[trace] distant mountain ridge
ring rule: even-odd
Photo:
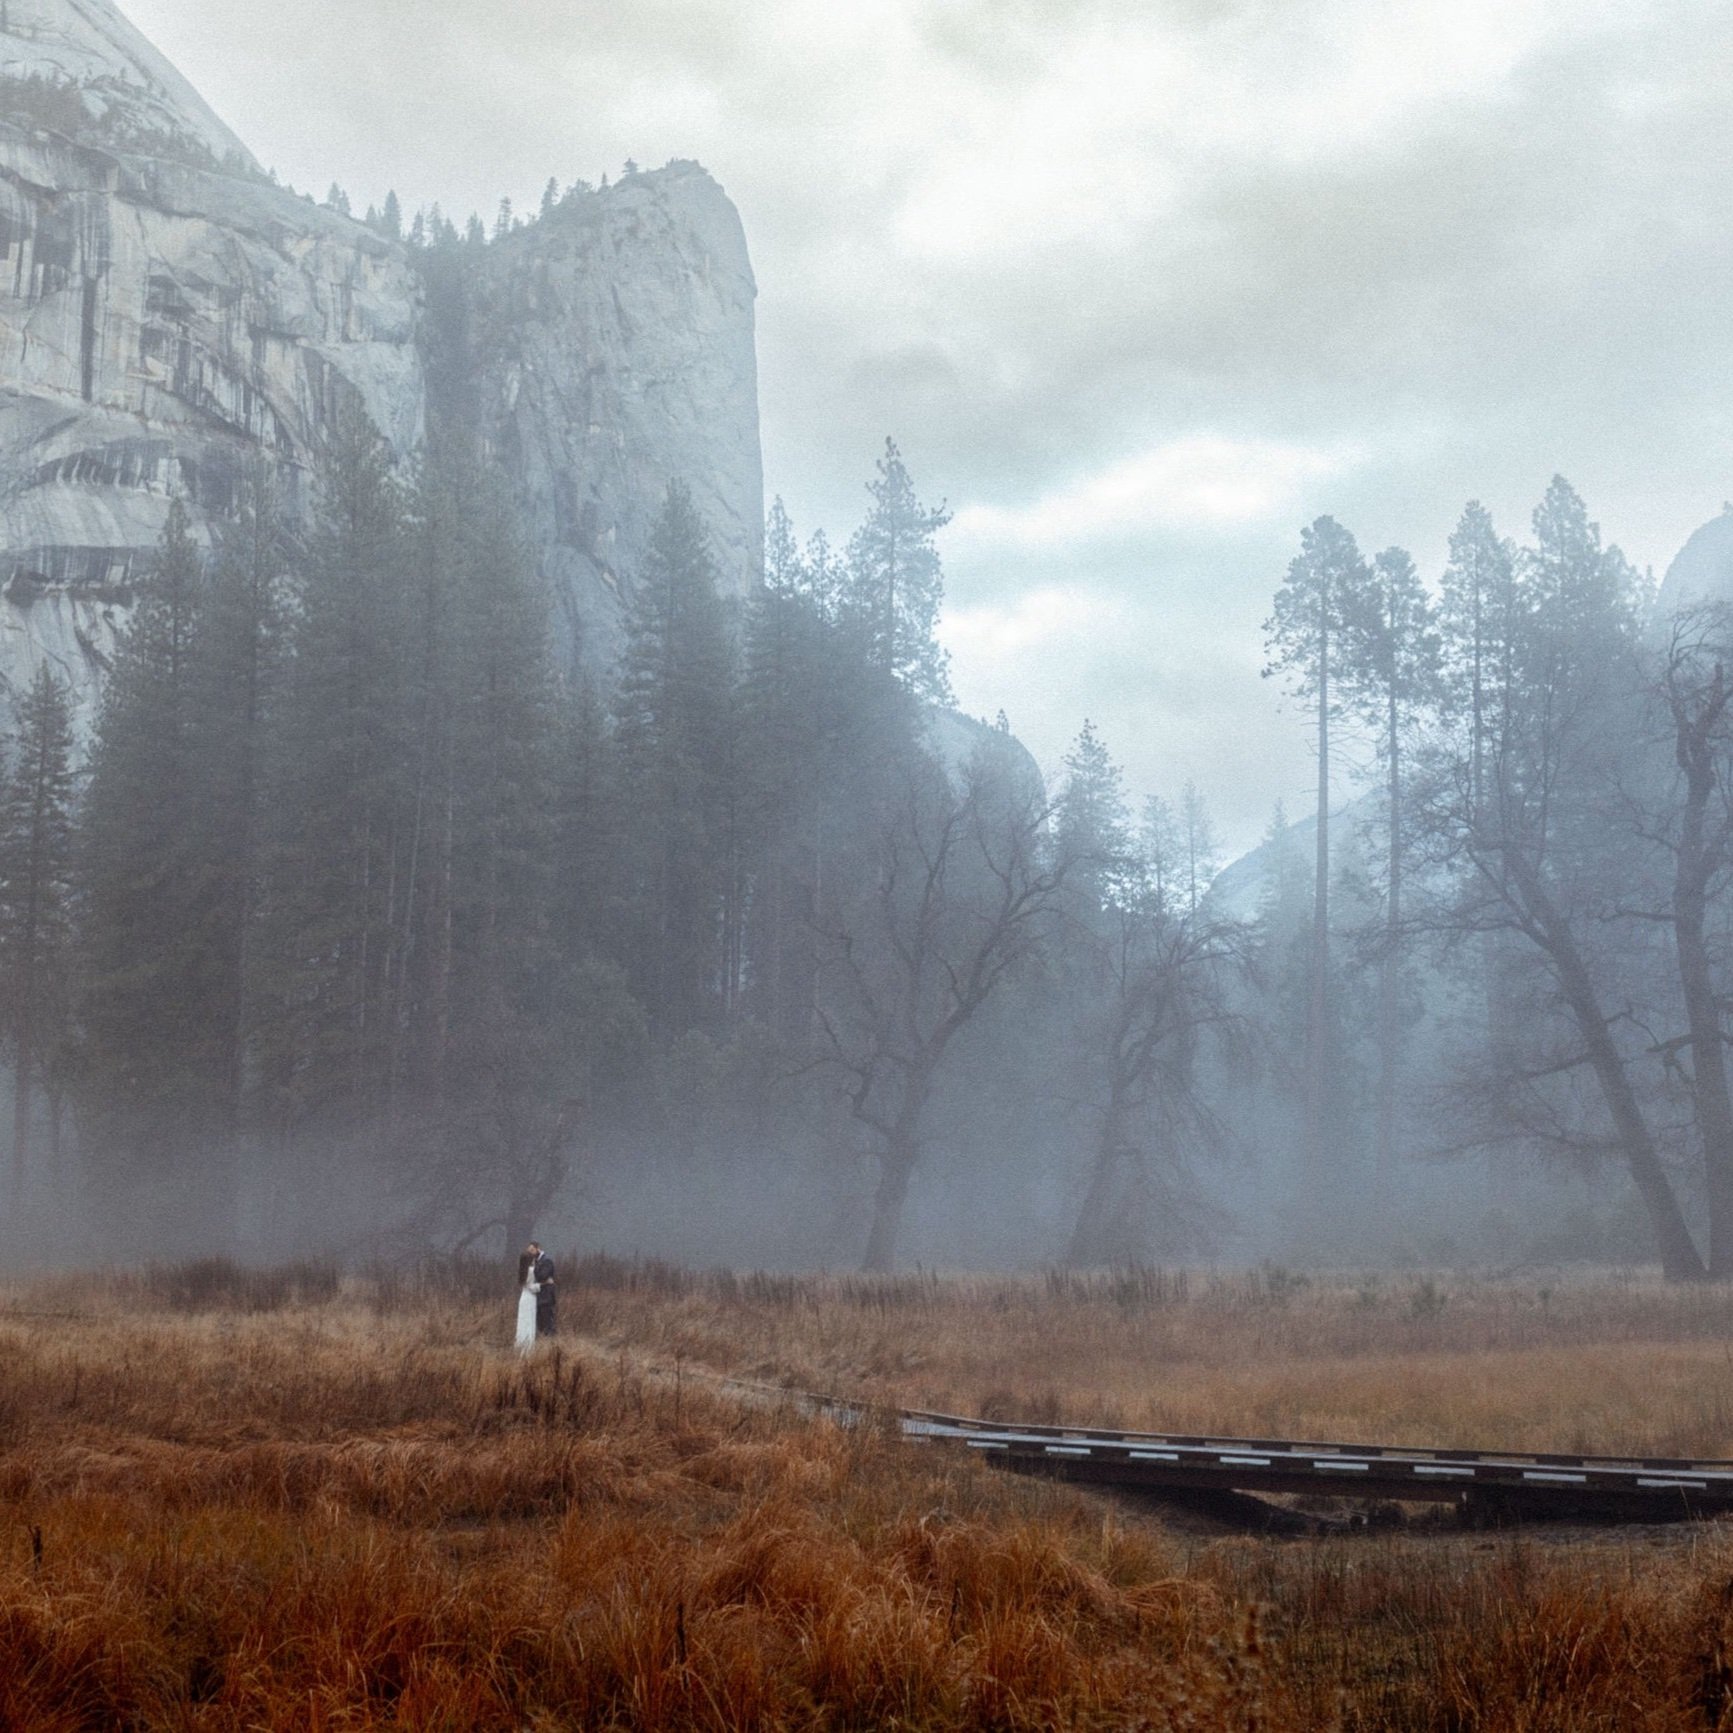
[[[221,121],[195,89],[108,0],[4,0],[0,5],[0,79],[37,78],[79,90],[94,126],[124,116],[141,132],[179,134],[220,163],[229,162],[256,169],[257,165],[244,143]]]
[[[1692,603],[1708,600],[1733,601],[1733,504],[1693,533],[1668,567],[1657,595],[1656,608],[1661,619]]]

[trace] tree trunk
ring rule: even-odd
[[[1389,747],[1388,808],[1388,896],[1385,941],[1380,970],[1378,998],[1378,1030],[1379,1064],[1376,1130],[1376,1162],[1378,1185],[1387,1192],[1394,1183],[1396,1167],[1396,1124],[1400,1061],[1400,966],[1399,939],[1402,890],[1400,780],[1397,697],[1392,684],[1388,713]]]
[[[536,1230],[534,1203],[522,1197],[513,1197],[509,1202],[503,1225],[504,1242],[502,1249],[502,1260],[509,1263],[521,1253]]]
[[[1730,1097],[1720,1016],[1714,993],[1699,904],[1694,918],[1676,921],[1676,942],[1693,1056],[1692,1085],[1704,1166],[1709,1225],[1709,1273],[1719,1280],[1733,1275],[1733,1101]]]
[[[20,1039],[14,1085],[12,1199],[15,1211],[22,1203],[26,1182],[32,1113],[32,1060],[26,1042]]]
[[[1066,1266],[1077,1267],[1102,1264],[1110,1261],[1109,1230],[1112,1225],[1124,1150],[1122,1114],[1111,1107],[1105,1117],[1088,1187],[1065,1254]]]
[[[1680,715],[1678,759],[1687,779],[1674,882],[1674,935],[1693,1060],[1691,1082],[1705,1176],[1709,1221],[1709,1273],[1718,1279],[1733,1275],[1733,1098],[1730,1094],[1720,1014],[1706,936],[1707,888],[1714,869],[1704,819],[1717,782],[1708,733],[1692,731]]]
[[[1316,853],[1310,989],[1306,1033],[1304,1119],[1304,1164],[1307,1181],[1315,1186],[1323,1178],[1325,1137],[1329,952],[1329,646],[1327,616],[1327,598],[1320,605],[1317,736],[1318,768]]]
[[[910,1179],[918,1160],[918,1148],[912,1135],[899,1130],[881,1154],[879,1183],[876,1189],[871,1227],[861,1267],[863,1272],[888,1274],[894,1269],[894,1256]]]
[[[1673,1281],[1703,1279],[1708,1273],[1663,1167],[1587,969],[1566,920],[1556,908],[1537,874],[1512,850],[1505,861],[1551,962],[1588,1053],[1590,1063],[1625,1154],[1628,1171],[1648,1212],[1661,1257],[1664,1276]]]
[[[64,1098],[62,1089],[55,1083],[51,1071],[48,1083],[49,1145],[50,1168],[54,1187],[58,1192],[64,1175],[63,1158],[63,1114]]]

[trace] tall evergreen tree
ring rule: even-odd
[[[204,883],[196,854],[211,818],[200,798],[198,698],[193,648],[203,591],[202,560],[178,500],[106,687],[93,746],[81,849],[84,1075],[89,1087],[87,1104],[101,1131],[94,1145],[117,1159],[132,1157],[163,1167],[179,1152],[202,1149],[224,1097],[224,1030],[210,1012],[215,963],[206,948],[199,907]]]
[[[1384,930],[1380,946],[1377,1027],[1379,1065],[1375,1154],[1380,1181],[1387,1184],[1395,1172],[1402,1035],[1401,993],[1406,751],[1439,695],[1441,649],[1430,601],[1410,555],[1398,547],[1377,554],[1372,566],[1369,616],[1354,657],[1342,671],[1359,711],[1375,732],[1384,782],[1386,861]]]
[[[239,514],[223,536],[192,641],[195,732],[191,762],[203,821],[192,847],[202,941],[211,951],[213,980],[208,1010],[226,1032],[213,1038],[221,1045],[229,1135],[238,1135],[251,1080],[249,1057],[254,1030],[259,928],[270,844],[275,740],[287,649],[287,587],[286,548],[275,476],[262,459],[251,467],[244,481]]]
[[[774,500],[767,516],[764,553],[764,587],[771,595],[782,596],[795,594],[805,588],[805,571],[800,556],[792,522],[779,495]]]
[[[659,1035],[670,1040],[698,1023],[721,975],[720,943],[726,869],[722,852],[730,788],[732,651],[707,532],[685,484],[671,481],[629,601],[616,712],[619,764],[637,816],[628,843],[626,967]]]
[[[16,702],[16,753],[0,786],[0,963],[4,968],[3,1006],[14,1070],[13,1170],[12,1193],[15,1207],[22,1194],[29,1165],[35,1089],[57,1063],[69,1033],[75,785],[71,699],[68,685],[43,663],[26,692]]]
[[[1491,516],[1478,501],[1470,501],[1451,536],[1440,601],[1441,664],[1446,702],[1463,715],[1470,751],[1471,791],[1477,806],[1483,794],[1489,731],[1508,715],[1514,676],[1519,599],[1515,584],[1515,550],[1497,535]]]
[[[847,611],[866,644],[869,661],[895,677],[924,702],[942,705],[950,703],[948,659],[936,640],[936,628],[943,597],[942,567],[934,538],[952,516],[944,505],[929,507],[920,503],[895,441],[887,438],[875,479],[867,485],[874,504],[866,520],[849,541]]]
[[[1122,774],[1092,722],[1087,719],[1063,762],[1064,775],[1054,817],[1055,848],[1060,858],[1068,863],[1066,899],[1079,904],[1084,918],[1093,922],[1118,892],[1132,853]]]
[[[1182,791],[1178,812],[1183,844],[1186,879],[1186,899],[1188,912],[1194,914],[1215,875],[1219,862],[1213,826],[1206,801],[1194,782],[1188,779]]]
[[[400,1036],[400,858],[409,817],[406,700],[408,661],[420,637],[405,618],[406,506],[385,444],[362,414],[352,410],[337,429],[328,467],[323,522],[309,550],[294,613],[291,672],[282,697],[268,939],[273,981],[260,1052],[277,1114],[287,1127],[317,1121],[334,1130],[374,1121],[388,1102],[391,1059]]]
[[[774,505],[767,521],[767,583],[748,611],[738,697],[745,824],[753,838],[749,972],[758,1012],[782,1040],[797,1044],[809,1035],[814,1008],[815,927],[848,896],[849,881],[859,873],[892,768],[912,746],[916,708],[905,688],[860,655],[860,644],[835,613],[834,564],[822,533],[813,537],[804,560],[795,553],[792,528]]]
[[[1352,664],[1367,632],[1369,573],[1353,537],[1332,518],[1322,517],[1302,532],[1302,551],[1291,564],[1266,625],[1267,677],[1283,677],[1294,697],[1310,703],[1314,710],[1317,768],[1317,833],[1304,1084],[1303,1163],[1309,1182],[1323,1178],[1329,1084],[1334,1038],[1330,998],[1330,869],[1331,727],[1343,708],[1333,684],[1340,664]]]
[[[1509,683],[1480,751],[1483,785],[1477,796],[1472,768],[1477,746],[1455,705],[1458,727],[1445,763],[1432,778],[1425,814],[1427,839],[1453,899],[1432,918],[1464,932],[1495,935],[1518,964],[1529,1009],[1524,1027],[1484,1056],[1486,1068],[1504,1098],[1536,1096],[1546,1082],[1587,1074],[1605,1111],[1605,1142],[1618,1150],[1649,1217],[1669,1277],[1699,1277],[1705,1270],[1639,1086],[1642,1054],[1613,1008],[1630,997],[1633,977],[1616,941],[1635,866],[1634,843],[1618,853],[1630,808],[1631,752],[1643,734],[1636,664],[1644,597],[1640,580],[1617,548],[1605,546],[1574,489],[1556,477],[1534,516],[1535,543],[1521,553]]]
[[[1171,802],[1159,794],[1146,797],[1137,839],[1142,869],[1148,877],[1151,895],[1165,909],[1183,898],[1188,875],[1183,825]]]

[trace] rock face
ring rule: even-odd
[[[684,480],[711,532],[724,594],[743,596],[762,565],[763,484],[758,433],[753,307],[756,290],[739,216],[716,182],[695,163],[676,163],[593,192],[577,190],[535,224],[493,243],[480,262],[469,318],[475,402],[495,456],[517,490],[525,522],[553,590],[563,644],[595,671],[609,666],[618,647],[620,606],[670,479]]]
[[[113,633],[177,496],[206,529],[231,509],[235,484],[249,455],[263,450],[279,464],[292,510],[308,507],[320,452],[345,399],[359,402],[402,451],[420,437],[424,395],[418,333],[419,289],[408,257],[358,226],[266,184],[159,158],[124,156],[15,125],[0,124],[0,514],[0,675],[15,683],[47,655],[73,680],[87,715]]]
[[[258,167],[242,142],[223,124],[173,66],[106,0],[5,0],[0,6],[0,80],[39,79],[76,93],[89,125],[112,141],[146,143],[208,159],[214,165],[254,170]]]
[[[561,642],[599,667],[617,644],[619,608],[668,478],[684,478],[711,522],[726,583],[742,592],[759,566],[762,516],[750,267],[737,215],[713,180],[686,164],[571,197],[540,222],[495,242],[464,267],[464,343],[442,343],[429,310],[424,260],[412,249],[269,183],[231,133],[107,0],[0,0],[0,683],[14,688],[48,658],[73,680],[87,722],[114,639],[176,497],[208,538],[230,509],[241,468],[258,452],[277,464],[291,511],[311,515],[322,457],[345,404],[361,406],[405,461],[413,457],[428,425],[430,378],[479,423],[521,501],[526,532],[552,583]]]
[[[1684,607],[1703,602],[1733,602],[1733,505],[1727,506],[1720,515],[1695,531],[1669,566],[1655,600],[1657,617],[1664,621]]]

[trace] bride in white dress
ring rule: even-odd
[[[534,1278],[534,1258],[529,1252],[520,1255],[520,1285],[517,1303],[515,1344],[516,1352],[528,1355],[534,1348],[537,1337],[537,1297],[539,1285]]]

